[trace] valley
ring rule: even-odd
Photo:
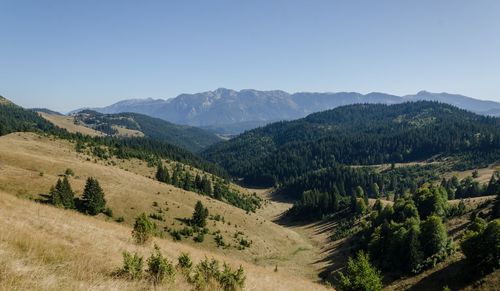
[[[110,289],[131,290],[157,288],[150,274],[151,267],[134,279],[130,257],[123,255],[124,268],[120,266],[122,252],[137,252],[136,256],[147,257],[156,244],[174,270],[160,285],[162,289],[176,288],[199,290],[321,290],[330,288],[352,290],[344,274],[353,278],[352,265],[362,261],[364,252],[368,253],[365,278],[373,278],[371,289],[405,290],[425,286],[431,290],[479,288],[487,290],[496,284],[500,272],[489,269],[482,275],[465,275],[471,255],[466,243],[482,235],[496,235],[496,225],[499,206],[498,119],[483,117],[430,101],[400,105],[354,105],[314,114],[300,120],[276,123],[250,131],[229,140],[193,149],[192,137],[199,141],[208,133],[138,115],[112,115],[85,111],[74,117],[47,112],[35,113],[9,103],[0,106],[0,200],[4,226],[13,225],[0,236],[0,251],[5,255],[0,267],[3,289]],[[90,211],[90,183],[94,181],[104,198]],[[186,271],[180,262],[186,251],[194,263]],[[210,266],[204,257],[215,258],[224,271]],[[141,222],[146,224],[145,240],[137,240]],[[167,142],[177,133],[182,135],[183,145]],[[437,244],[433,250],[425,246],[429,239]],[[199,277],[213,268],[213,277]]]

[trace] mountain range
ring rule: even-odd
[[[453,105],[479,114],[486,115],[500,116],[500,102],[488,101],[481,100],[461,95],[444,93],[433,93],[425,91],[421,91],[414,95],[399,96],[375,92],[367,94],[352,92],[322,93],[303,92],[291,94],[280,90],[268,91],[261,91],[249,89],[238,91],[222,88],[216,90],[193,94],[183,94],[167,100],[149,98],[124,100],[106,107],[90,109],[103,113],[119,113],[128,112],[139,113],[163,119],[170,122],[208,128],[218,133],[229,134],[238,134],[246,130],[258,127],[274,121],[299,119],[312,113],[335,108],[339,106],[360,103],[371,103],[394,104],[410,101],[436,101]]]

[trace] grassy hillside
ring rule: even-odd
[[[103,114],[89,110],[83,110],[73,116],[75,123],[91,128],[95,129],[109,135],[123,135],[125,130],[142,133],[145,136],[158,140],[167,142],[184,148],[193,152],[198,152],[207,147],[222,140],[215,134],[199,128],[183,125],[174,124],[161,119],[135,113]]]
[[[182,243],[229,256],[239,258],[268,267],[277,265],[291,273],[313,279],[316,271],[310,264],[316,257],[309,242],[297,233],[282,227],[257,214],[249,213],[214,199],[158,182],[149,177],[153,170],[140,160],[117,161],[115,166],[108,160],[97,160],[85,154],[76,152],[72,143],[30,133],[14,133],[0,138],[0,190],[16,196],[32,199],[38,199],[48,192],[50,188],[65,171],[70,167],[76,175],[70,178],[70,182],[77,195],[81,195],[86,178],[90,176],[96,177],[104,189],[108,206],[113,210],[114,217],[124,217],[124,224],[131,226],[135,218],[141,213],[151,214],[156,213],[161,215],[165,221],[155,221],[162,230],[164,227],[179,230],[187,226],[180,220],[191,217],[195,203],[199,200],[208,207],[210,214],[224,216],[224,221],[208,220],[209,233],[203,243],[195,243],[192,237],[183,238]],[[218,231],[231,247],[225,248],[217,247],[213,233]],[[237,250],[238,242],[235,235],[251,241],[251,246],[242,250]],[[170,239],[168,234],[165,230],[164,235]],[[309,250],[300,252],[296,250]]]
[[[43,118],[57,126],[65,129],[71,133],[80,133],[84,135],[93,136],[105,136],[102,132],[74,123],[74,117],[61,115],[51,114],[45,112],[41,112],[37,111]]]
[[[0,290],[143,290],[152,289],[152,285],[147,280],[133,281],[115,276],[116,272],[122,265],[122,251],[136,252],[146,257],[151,253],[152,245],[138,246],[131,241],[130,228],[116,223],[104,221],[76,213],[20,199],[0,191],[0,226],[1,230],[0,235]],[[246,278],[245,290],[321,290],[325,288],[288,272],[273,272],[271,267],[260,267],[244,261],[186,245],[172,242],[167,239],[156,239],[155,241],[169,260],[175,263],[182,251],[190,254],[195,264],[206,257],[215,258],[222,262],[226,262],[234,269],[241,265],[245,271]],[[187,290],[193,287],[178,273],[175,281],[164,285],[161,289]]]

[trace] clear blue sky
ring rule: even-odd
[[[73,1],[69,0],[49,1],[0,0],[0,94],[26,107],[41,106],[63,111],[85,106],[103,106],[122,99],[147,97],[170,98],[182,93],[193,93],[223,87],[237,89],[281,89],[287,91],[357,91],[363,93],[378,91],[403,95],[423,90],[458,93],[482,99],[500,100],[500,1],[463,0],[395,1],[271,0],[129,1],[119,0]]]

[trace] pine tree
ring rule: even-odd
[[[204,207],[200,200],[195,204],[195,209],[191,220],[193,224],[194,225],[200,227],[205,227],[206,225],[206,220],[208,216],[208,209]]]
[[[104,196],[104,193],[97,180],[91,177],[90,176],[87,180],[83,195],[83,209],[85,213],[92,215],[96,215],[100,213],[105,209],[106,203]]]
[[[58,206],[62,206],[62,183],[61,179],[58,179],[55,186],[52,186],[50,192],[50,203],[53,205]]]
[[[201,179],[202,191],[205,195],[212,196],[212,188],[211,181],[205,176]]]
[[[382,283],[380,271],[373,267],[369,261],[368,255],[361,251],[357,253],[355,260],[350,257],[349,258],[347,266],[346,274],[340,273],[340,284],[343,290],[360,290],[373,291],[382,290]]]
[[[160,163],[157,168],[156,177],[157,180],[165,183],[167,181],[166,174],[166,170],[161,163]]]
[[[68,179],[66,175],[64,177],[61,184],[61,190],[60,188],[61,194],[61,202],[64,207],[64,208],[73,209],[75,208],[74,199],[74,193],[72,189]]]

